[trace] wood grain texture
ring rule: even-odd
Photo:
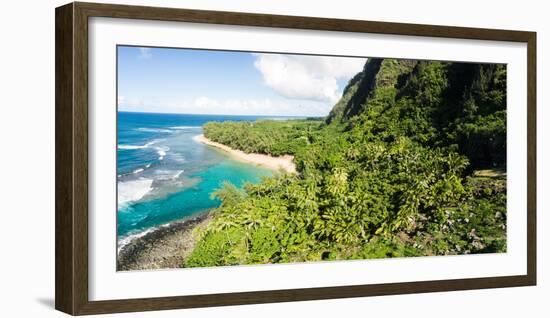
[[[536,182],[536,169],[537,171],[536,144],[537,123],[536,116],[536,68],[536,33],[529,33],[527,52],[527,106],[527,145],[527,263],[528,277],[529,281],[532,285],[536,285],[537,275],[537,261],[536,252],[537,247],[536,206],[537,199]]]
[[[133,6],[76,2],[78,8],[86,11],[89,16],[138,19],[219,24],[281,28],[304,29],[330,31],[356,32],[405,35],[488,40],[494,40],[524,42],[528,36],[528,32],[521,31],[475,28],[440,26],[435,25],[415,24],[354,20],[310,17],[293,16],[232,12],[180,9],[142,6]]]
[[[114,300],[91,302],[79,309],[78,314],[102,314],[106,313],[163,310],[189,308],[223,306],[281,302],[300,301],[360,297],[405,294],[452,291],[474,289],[481,289],[516,286],[527,286],[531,284],[522,276],[507,276],[509,277],[465,279],[400,283],[364,285],[281,290],[252,292],[169,297],[133,299]]]
[[[55,207],[55,308],[70,313],[74,313],[74,258],[73,207],[73,149],[72,145],[73,131],[73,56],[72,52],[73,46],[73,5],[69,4],[62,7],[57,8],[55,14],[56,23],[55,32],[55,77],[56,81],[55,92]]]
[[[74,284],[76,292],[74,298],[77,314],[79,309],[88,303],[88,223],[88,15],[75,4],[73,16],[74,37],[73,41],[74,45],[73,52],[75,61],[74,66],[74,92],[73,123],[74,129],[73,133],[74,165],[74,195],[73,199],[74,219],[74,231],[77,238],[74,242],[75,260],[74,274],[76,278]]]
[[[536,285],[536,33],[531,32],[365,21],[241,13],[103,4],[81,3],[77,2],[56,8],[56,233],[56,309],[73,315],[202,307],[370,296],[520,286]],[[527,275],[514,276],[349,286],[251,292],[137,299],[126,299],[102,301],[89,301],[88,292],[88,97],[88,17],[102,17],[123,18],[266,27],[388,34],[521,42],[527,43],[528,79],[528,130],[527,134],[528,150],[527,179],[528,183],[527,224]]]

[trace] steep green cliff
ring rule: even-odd
[[[369,59],[364,69],[351,80],[345,90],[342,98],[335,106],[327,118],[328,123],[336,122],[345,123],[351,126],[363,125],[367,123],[374,125],[369,131],[387,140],[399,136],[406,136],[427,146],[446,146],[455,145],[459,151],[467,156],[475,167],[505,165],[506,141],[506,65],[385,59]]]
[[[328,123],[335,121],[348,119],[362,112],[368,99],[376,98],[377,93],[386,89],[395,89],[398,79],[404,74],[408,74],[413,69],[417,62],[413,60],[400,60],[372,58],[367,61],[362,72],[358,73],[354,78],[352,78],[344,90],[343,96],[339,102],[334,106],[327,118]]]

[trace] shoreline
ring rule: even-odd
[[[194,141],[215,147],[228,153],[233,157],[244,162],[256,164],[277,171],[281,169],[288,173],[297,173],[296,166],[293,161],[294,157],[290,155],[287,155],[276,157],[264,154],[252,153],[246,153],[240,150],[237,150],[217,142],[212,141],[202,134],[193,137]]]
[[[204,212],[194,217],[166,224],[159,227],[141,236],[135,238],[121,248],[117,255],[117,271],[143,270],[164,269],[181,268],[186,258],[192,251],[197,239],[196,235],[194,235],[194,229],[201,227],[204,228],[212,219],[212,214],[209,212]]]

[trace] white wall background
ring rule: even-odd
[[[550,26],[544,1],[527,0],[519,1],[495,1],[463,0],[459,2],[390,0],[369,2],[348,0],[328,1],[284,0],[234,0],[225,2],[212,0],[199,0],[164,1],[160,0],[116,1],[103,0],[107,2],[189,8],[388,21],[526,30],[538,31],[538,246],[539,286],[533,287],[394,296],[227,307],[129,314],[123,316],[156,317],[287,317],[313,316],[318,317],[335,317],[345,314],[350,316],[409,317],[549,317],[550,276],[548,270],[550,236],[544,229],[550,225],[550,218],[546,212],[550,209],[549,182],[549,169],[544,164],[550,160],[550,126],[545,124],[550,118],[550,112],[545,106],[550,98],[550,91],[543,89],[550,84],[550,65],[545,58],[550,56]],[[54,284],[54,8],[66,2],[57,0],[13,1],[4,3],[0,12],[0,33],[2,42],[0,50],[0,216],[0,317],[60,317],[64,315],[53,310]],[[117,318],[124,315],[109,315]]]

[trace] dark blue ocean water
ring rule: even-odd
[[[249,121],[275,117],[162,114],[118,112],[117,186],[118,196],[117,231],[119,247],[135,235],[164,224],[192,216],[217,206],[219,202],[211,197],[211,193],[220,187],[226,181],[241,187],[245,182],[259,182],[262,176],[270,176],[274,172],[251,164],[236,161],[223,152],[195,141],[193,137],[202,134],[202,124],[211,121]]]

